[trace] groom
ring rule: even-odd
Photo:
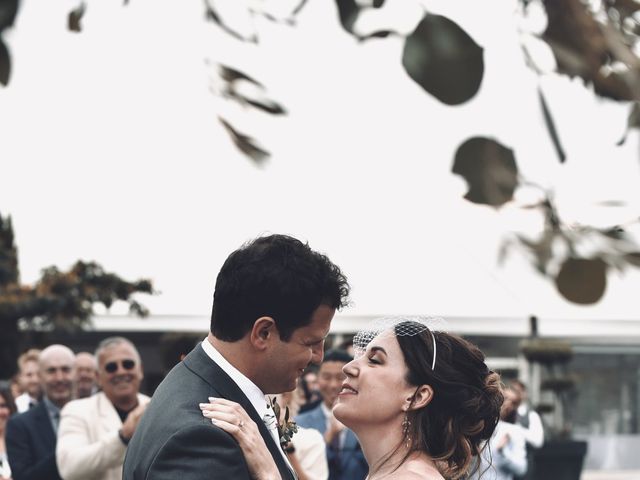
[[[123,470],[123,480],[205,480],[218,479],[249,480],[250,476],[242,451],[234,439],[202,416],[199,405],[210,397],[226,398],[241,404],[258,427],[283,479],[295,478],[285,455],[276,441],[277,433],[269,430],[263,421],[270,413],[264,395],[294,390],[298,378],[309,364],[322,362],[324,341],[336,309],[346,305],[349,287],[344,275],[327,257],[312,250],[295,238],[283,235],[272,235],[258,238],[232,253],[221,268],[216,281],[210,332],[207,338],[170,372],[157,389],[128,447]]]

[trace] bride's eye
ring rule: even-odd
[[[379,365],[381,365],[381,362],[374,357],[369,357],[369,363]]]

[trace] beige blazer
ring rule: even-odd
[[[60,476],[65,480],[122,480],[122,469],[126,448],[118,436],[118,431],[122,426],[122,422],[114,407],[104,393],[100,392],[90,397],[71,401],[62,409],[58,433],[56,452],[56,459]],[[139,402],[147,402],[150,398],[138,393]]]

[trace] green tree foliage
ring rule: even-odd
[[[62,271],[54,266],[43,269],[41,278],[33,285],[22,285],[19,281],[19,272],[11,218],[4,218],[0,214],[0,329],[2,333],[0,341],[0,378],[6,378],[15,371],[19,334],[20,328],[57,329],[77,329],[89,324],[96,302],[108,308],[118,300],[127,302],[132,313],[141,316],[148,315],[147,309],[133,298],[134,293],[153,293],[152,283],[148,279],[129,282],[112,273],[105,271],[98,263],[78,261],[67,271]]]

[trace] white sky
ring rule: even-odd
[[[333,1],[309,0],[296,28],[257,21],[261,47],[240,44],[203,19],[202,1],[132,0],[126,8],[118,2],[90,1],[80,36],[65,31],[69,3],[46,0],[23,0],[15,30],[5,35],[13,55],[14,71],[9,88],[0,91],[0,213],[13,215],[23,282],[35,282],[41,268],[54,264],[67,269],[76,259],[93,260],[129,279],[150,277],[162,295],[140,299],[156,313],[208,315],[216,273],[227,255],[245,241],[267,231],[297,235],[342,266],[352,285],[354,306],[344,313],[375,315],[404,313],[479,316],[603,317],[640,318],[636,301],[640,278],[639,270],[610,275],[606,297],[595,307],[576,307],[562,300],[551,283],[541,278],[521,255],[514,251],[503,268],[496,265],[498,248],[505,231],[532,231],[538,217],[511,207],[498,211],[464,202],[464,183],[449,172],[457,146],[472,135],[489,135],[514,149],[521,172],[529,179],[554,187],[566,221],[623,222],[640,213],[638,135],[633,132],[624,147],[614,147],[625,129],[627,109],[593,97],[579,82],[555,76],[543,82],[569,160],[559,166],[537,104],[535,75],[524,65],[511,12],[514,2],[425,2],[436,12],[449,14],[485,48],[485,77],[479,94],[471,101],[454,109],[441,104],[408,79],[400,64],[402,42],[397,39],[373,40],[360,45],[340,27]],[[209,92],[209,73],[205,60],[222,61],[247,72],[268,86],[269,93],[288,108],[289,116],[277,118],[232,106]],[[261,170],[237,152],[215,117],[221,113],[239,129],[255,136],[274,156]],[[594,210],[594,201],[625,200],[628,208]]]

